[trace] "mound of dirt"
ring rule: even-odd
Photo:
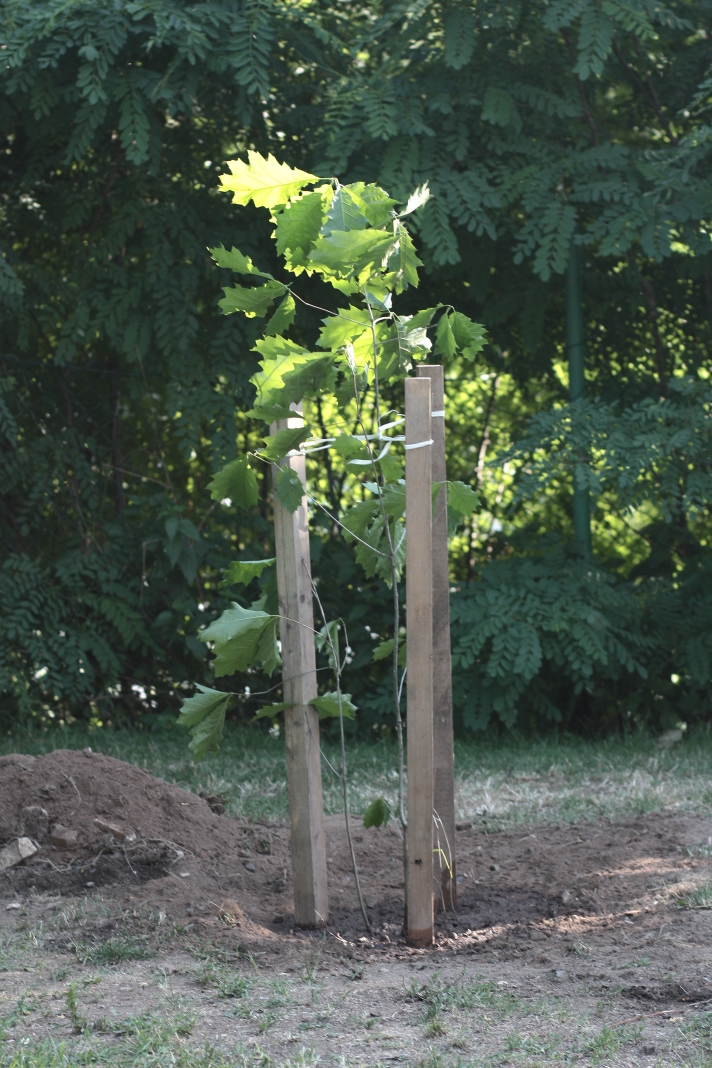
[[[14,754],[0,758],[0,845],[24,834],[40,847],[33,857],[0,874],[0,915],[45,891],[71,896],[100,895],[133,910],[144,906],[211,940],[235,939],[235,928],[240,928],[239,941],[279,954],[285,949],[284,935],[294,927],[289,829],[284,825],[243,823],[212,811],[219,808],[219,798],[203,799],[119,760],[85,751],[60,750],[38,758]],[[459,906],[457,915],[437,913],[438,944],[442,950],[476,952],[507,942],[516,931],[541,963],[553,920],[572,938],[607,928],[615,916],[631,922],[654,916],[660,890],[683,893],[710,863],[696,847],[710,837],[710,819],[689,813],[659,813],[616,823],[570,824],[492,833],[483,826],[462,825],[457,837]],[[374,937],[364,938],[343,816],[325,818],[331,933],[349,951],[401,952],[400,936],[404,895],[401,838],[396,826],[367,830],[354,818],[354,845]]]
[[[15,753],[0,757],[0,844],[22,835],[31,838],[40,849],[27,863],[4,874],[13,888],[58,889],[65,892],[91,886],[141,883],[180,874],[193,860],[210,871],[227,856],[250,852],[250,840],[255,837],[234,821],[217,815],[209,802],[219,811],[219,799],[206,799],[162,781],[128,763],[87,750],[80,751],[58,750],[38,758]]]
[[[209,858],[225,836],[225,821],[213,813],[207,801],[187,791],[168,784],[129,764],[85,749],[81,751],[58,750],[38,758],[16,754],[0,757],[0,842],[22,834],[36,840],[48,855],[60,854],[88,858],[122,843],[128,848],[139,840]]]

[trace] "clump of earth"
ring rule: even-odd
[[[219,797],[204,798],[166,782],[131,764],[87,750],[58,750],[36,758],[16,753],[0,757],[0,846],[25,835],[38,849],[33,855],[0,875],[0,901],[11,902],[48,892],[70,897],[101,892],[119,902],[145,905],[178,922],[217,926],[211,937],[241,926],[241,939],[278,949],[294,930],[289,829],[283,824],[246,824],[223,814]],[[554,920],[560,928],[605,929],[615,915],[645,919],[654,896],[651,884],[683,885],[706,860],[683,847],[707,840],[711,827],[705,817],[681,813],[660,813],[623,821],[541,826],[491,834],[483,824],[460,823],[457,838],[458,912],[438,912],[436,947],[442,951],[479,952],[505,938],[515,952],[533,952],[543,928]],[[391,955],[408,952],[401,937],[404,890],[400,831],[395,825],[365,830],[356,819],[355,848],[372,931],[366,931],[359,909],[342,815],[326,817],[330,911],[328,932],[339,944]]]

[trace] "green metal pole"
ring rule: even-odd
[[[570,398],[572,402],[585,397],[585,376],[584,371],[585,355],[580,250],[572,240],[566,275],[566,327]],[[592,554],[589,497],[588,490],[578,488],[574,476],[573,501],[573,508],[575,539],[585,557]]]

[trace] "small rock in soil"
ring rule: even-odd
[[[136,832],[125,829],[118,824],[101,817],[96,817],[94,823],[103,831],[120,841],[126,841],[131,842],[136,840]]]
[[[246,870],[250,872],[254,872],[257,870],[256,869],[255,865],[250,862],[246,862],[244,866],[245,866]]]
[[[63,848],[70,848],[76,845],[78,840],[78,835],[77,831],[69,828],[61,824],[55,824],[52,829],[50,837],[53,844],[58,847]]]
[[[5,871],[19,864],[25,859],[37,853],[37,848],[29,838],[25,837],[19,837],[0,850],[0,872]]]

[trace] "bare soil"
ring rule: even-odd
[[[403,976],[417,970],[432,976],[477,975],[526,997],[566,997],[587,1018],[605,1003],[611,1024],[644,1016],[659,1050],[666,1022],[693,1006],[712,1004],[712,919],[707,908],[679,908],[680,902],[708,876],[712,821],[694,814],[656,813],[616,822],[536,826],[513,833],[488,833],[484,821],[458,831],[459,904],[456,913],[438,913],[435,946],[422,952],[407,947],[400,933],[403,902],[402,847],[397,827],[366,830],[356,821],[356,851],[372,928],[368,933],[359,913],[342,817],[327,818],[330,917],[326,933],[294,930],[288,828],[280,825],[245,825],[219,814],[219,799],[203,799],[123,762],[92,753],[60,750],[39,758],[16,755],[0,758],[0,843],[25,833],[41,847],[34,857],[0,876],[0,924],[10,937],[44,914],[48,902],[82,902],[82,946],[107,940],[131,916],[154,916],[158,959],[174,962],[175,974],[185,974],[186,945],[208,945],[234,961],[248,957],[265,976],[297,973],[316,950],[328,993],[364,975],[377,1002],[390,999],[412,1022],[422,1018],[403,1002]],[[58,928],[46,934],[45,949],[72,957],[78,933]],[[617,1052],[611,1064],[648,1064],[643,1046]],[[232,1016],[223,1033],[250,1040],[250,1017]],[[64,828],[78,833],[75,845],[55,845]],[[447,1044],[448,1029],[431,1029],[429,1042]],[[312,1041],[328,1054],[328,1026]],[[135,1006],[146,1001],[138,986],[132,995]],[[274,1043],[289,1041],[283,1029]]]

